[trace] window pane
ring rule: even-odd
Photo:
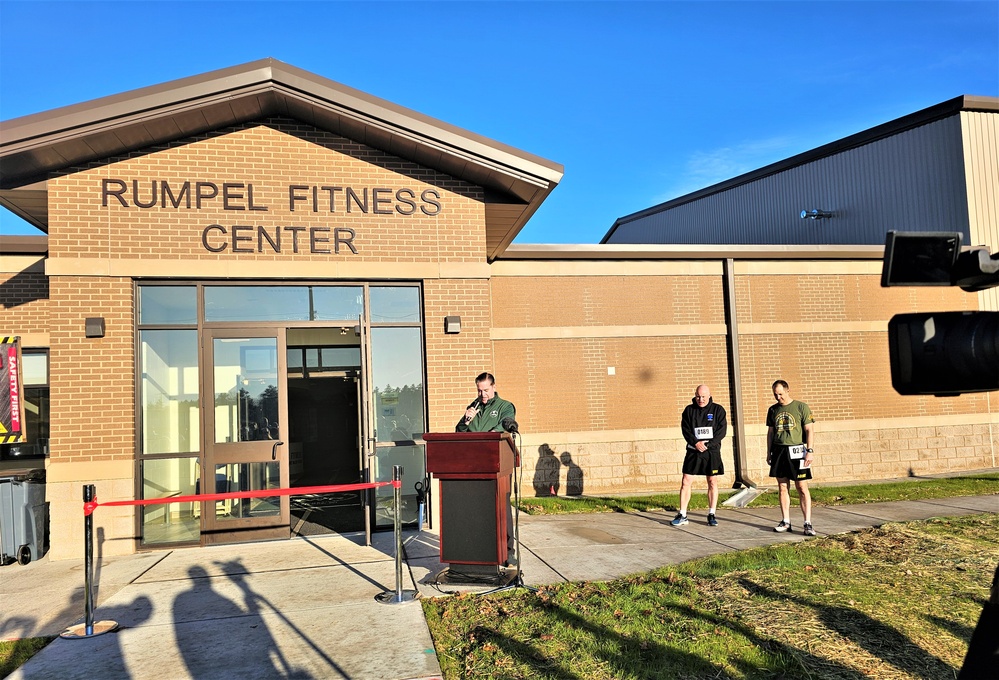
[[[209,322],[238,321],[269,321],[310,320],[309,288],[304,286],[282,287],[223,286],[210,286],[205,288],[205,320]]]
[[[22,380],[24,385],[48,385],[48,354],[23,351],[21,359],[21,366]]]
[[[244,463],[221,465],[216,466],[216,493],[225,493],[245,491],[255,491],[280,488],[279,463],[275,462],[265,463]],[[233,499],[216,502],[216,518],[225,520],[255,517],[276,516],[280,514],[280,496],[245,499]]]
[[[371,328],[373,389],[377,417],[377,441],[394,441],[410,439],[414,433],[424,433],[424,401],[421,330],[415,327],[409,328]]]
[[[420,311],[419,288],[414,286],[400,287],[372,286],[370,290],[371,322],[399,323],[404,322],[420,322]]]
[[[352,320],[356,322],[359,316],[363,314],[363,287],[313,287],[314,320]]]
[[[197,315],[196,287],[192,286],[138,286],[138,324],[197,324]]]
[[[164,330],[160,331],[140,331],[140,397],[142,424],[141,442],[143,454],[181,453],[199,450],[199,431],[200,425],[198,404],[199,398],[198,345],[196,330]]]
[[[426,476],[424,450],[422,445],[412,446],[377,446],[374,464],[374,481],[391,481],[394,465],[403,465],[401,522],[408,524],[417,522],[418,506],[415,486],[416,482],[424,482]],[[376,527],[393,526],[394,518],[394,489],[390,486],[376,488]]]
[[[275,338],[216,338],[213,345],[214,363],[215,443],[277,439],[279,434],[278,410],[279,390],[277,371],[277,342]]]
[[[142,545],[198,541],[200,532],[200,503],[186,502],[142,506]],[[166,498],[199,493],[199,469],[197,457],[168,459],[149,459],[142,461],[143,488],[142,499]]]
[[[360,349],[357,347],[325,347],[321,349],[321,364],[322,368],[360,368]]]

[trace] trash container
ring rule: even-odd
[[[33,559],[38,559],[45,553],[48,521],[48,505],[45,501],[45,469],[13,470],[0,472],[0,564],[6,565],[16,560],[22,565],[26,565]]]

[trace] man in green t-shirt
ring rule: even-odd
[[[768,427],[767,440],[767,462],[770,467],[769,476],[777,479],[782,520],[773,530],[777,532],[791,532],[789,481],[794,480],[799,496],[799,503],[803,514],[805,535],[814,536],[815,532],[811,522],[811,500],[807,481],[812,478],[811,469],[813,458],[813,428],[814,418],[807,404],[792,399],[787,381],[777,379],[772,386],[773,394],[777,402],[768,409],[766,423]]]

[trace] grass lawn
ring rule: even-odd
[[[556,680],[703,678],[953,678],[961,664],[999,559],[999,514],[970,517],[887,524],[880,528],[705,558],[609,582],[573,583],[545,586],[536,594],[522,589],[488,596],[464,595],[422,601],[445,678],[551,678]]]
[[[49,637],[38,637],[12,641],[0,641],[0,678],[5,678],[36,653],[55,638]]]
[[[968,476],[884,483],[840,486],[809,486],[813,503],[819,505],[840,505],[902,500],[921,500],[962,496],[999,494],[999,472],[988,472]],[[679,502],[679,491],[672,493],[622,497],[526,497],[521,499],[520,508],[522,512],[537,515],[592,512],[676,510]],[[772,491],[761,495],[752,502],[752,507],[775,507],[779,504],[775,484],[768,484]],[[688,509],[707,509],[706,493],[693,493]],[[720,492],[720,502],[736,492],[730,490]],[[792,484],[791,491],[793,508],[797,506],[797,495]]]

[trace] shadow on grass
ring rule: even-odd
[[[948,632],[957,638],[966,641],[970,641],[974,628],[965,624],[933,615],[929,615],[924,618],[939,628]]]
[[[644,680],[689,679],[727,677],[726,667],[679,648],[644,638],[625,635],[593,622],[549,601],[543,605],[567,626],[598,641],[595,654],[602,677],[605,672],[615,678],[640,678]],[[744,639],[749,646],[760,650],[765,660],[763,664],[755,664],[745,659],[729,658],[727,662],[748,677],[834,677],[846,680],[860,680],[867,677],[861,672],[815,655],[774,638],[761,636],[745,625],[684,605],[667,605],[663,608],[671,610],[682,618],[702,621],[717,630],[725,629]],[[580,661],[572,656],[562,660],[550,658],[528,643],[513,639],[488,626],[477,626],[472,636],[493,644],[518,664],[529,666],[530,670],[523,676],[515,675],[516,671],[506,671],[501,677],[545,678],[555,680],[576,680],[594,676],[577,674],[571,668],[580,666]],[[678,644],[688,644],[692,638],[684,637]]]
[[[789,601],[813,609],[822,623],[884,662],[914,677],[929,680],[946,677],[953,677],[958,671],[939,658],[927,652],[899,631],[857,610],[845,607],[819,604],[807,598],[781,593],[743,578],[738,582],[753,595],[780,601]]]

